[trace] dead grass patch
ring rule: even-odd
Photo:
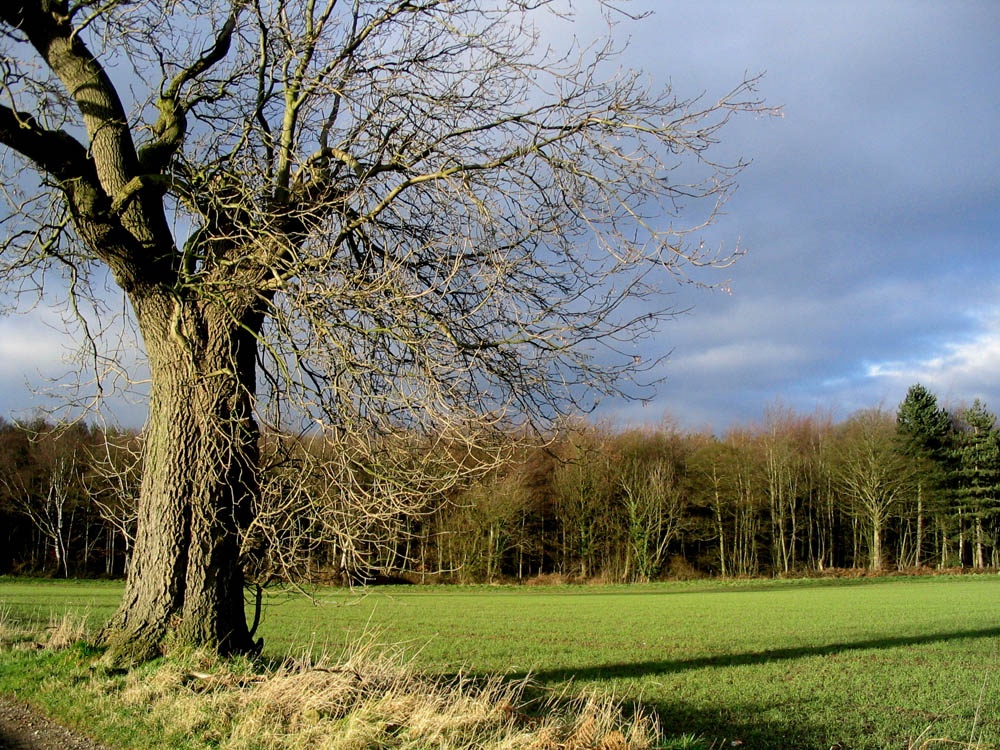
[[[69,611],[59,615],[51,615],[47,632],[48,636],[44,647],[54,650],[59,650],[71,647],[77,643],[86,639],[88,635],[87,615]]]
[[[527,699],[530,683],[497,678],[475,679],[467,675],[434,678],[418,672],[399,649],[367,639],[338,658],[294,659],[265,671],[255,671],[248,662],[218,660],[201,652],[173,655],[154,667],[136,669],[113,687],[109,684],[105,697],[146,714],[152,722],[188,737],[196,736],[228,750],[416,750],[420,749],[465,750],[488,748],[499,750],[639,750],[655,746],[661,737],[657,723],[650,715],[626,711],[619,702],[592,694],[572,698],[562,694]]]
[[[573,700],[552,698],[533,708],[525,698],[526,682],[512,682],[496,678],[478,681],[462,675],[451,678],[431,678],[414,671],[397,650],[370,642],[356,648],[340,661],[289,662],[247,689],[226,748],[313,748],[340,750],[443,748],[458,750],[464,748],[520,748],[580,750],[625,750],[652,747],[659,737],[656,721],[641,714],[628,719],[617,703],[595,697]]]

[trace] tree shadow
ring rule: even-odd
[[[779,722],[769,721],[764,717],[775,714],[770,709],[783,713],[790,707],[787,701],[771,706],[764,700],[739,703],[728,702],[708,709],[685,702],[682,693],[675,697],[643,702],[646,708],[656,711],[666,736],[694,734],[712,740],[713,747],[736,746],[759,748],[806,748],[838,746],[842,738],[835,735],[845,727],[823,725],[810,720],[806,714]],[[800,647],[767,649],[762,651],[673,660],[653,660],[628,663],[606,663],[574,669],[555,669],[530,672],[530,681],[542,692],[561,683],[635,679],[679,674],[691,670],[761,665],[818,656],[828,656],[855,651],[896,648],[971,639],[1000,637],[1000,627],[952,632],[881,638]],[[526,677],[525,672],[511,677]]]
[[[624,678],[640,678],[649,676],[674,674],[686,671],[715,667],[751,666],[815,656],[826,656],[859,650],[882,649],[1000,636],[1000,627],[996,627],[946,633],[935,633],[910,636],[878,638],[859,641],[810,646],[770,649],[757,652],[729,654],[674,660],[654,660],[624,663],[611,663],[573,669],[557,669],[533,671],[529,674],[533,680],[540,683],[561,682],[573,679],[580,680],[594,680]]]

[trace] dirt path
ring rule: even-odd
[[[0,697],[0,750],[104,750],[103,746],[60,725],[36,713],[25,702],[5,697]]]

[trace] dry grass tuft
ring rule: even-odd
[[[0,649],[29,650],[36,650],[44,648],[59,649],[65,648],[86,637],[85,618],[67,614],[58,619],[55,615],[50,616],[48,627],[42,628],[34,616],[18,616],[8,607],[0,607]]]
[[[619,702],[592,694],[570,699],[565,694],[527,700],[528,681],[513,682],[500,678],[474,679],[464,674],[448,678],[427,676],[415,670],[400,648],[378,644],[370,636],[338,657],[290,659],[278,667],[262,671],[250,661],[221,659],[209,652],[175,650],[167,657],[118,676],[93,672],[90,688],[97,702],[128,713],[152,731],[164,731],[167,743],[185,738],[230,750],[482,750],[641,750],[656,746],[661,734],[653,718],[625,712]],[[45,649],[65,649],[87,638],[86,617],[70,613],[50,621]],[[0,641],[17,641],[27,637],[8,611],[0,609]]]
[[[655,747],[661,739],[660,727],[654,717],[638,712],[630,716],[624,711],[622,705],[613,698],[592,693],[587,693],[573,700],[551,699],[547,705],[545,731],[540,733],[538,748],[565,750],[636,750]]]
[[[20,640],[22,636],[22,630],[14,619],[9,607],[0,607],[0,646],[8,646],[13,644]]]
[[[73,612],[66,612],[60,616],[52,615],[47,629],[48,637],[44,647],[51,650],[60,650],[68,648],[86,639],[88,635],[87,618],[86,614],[80,615]]]
[[[287,664],[276,674],[248,691],[245,706],[227,748],[298,748],[311,747],[334,750],[445,748],[455,750],[476,748],[556,750],[637,750],[654,746],[659,738],[658,726],[651,718],[639,715],[627,720],[619,704],[592,695],[572,702],[554,697],[529,714],[524,711],[526,682],[514,683],[495,678],[481,683],[462,676],[446,680],[427,678],[412,671],[392,650],[363,649],[336,666],[322,661],[315,664]]]
[[[266,673],[253,672],[247,663],[219,660],[201,653],[171,656],[152,669],[135,670],[117,687],[118,699],[186,737],[197,736],[228,750],[416,750],[420,749],[465,750],[488,748],[499,750],[638,750],[655,746],[660,734],[654,720],[641,715],[628,717],[617,702],[591,695],[573,699],[558,695],[532,703],[525,698],[527,683],[499,679],[475,680],[465,676],[434,678],[416,672],[398,649],[367,640],[336,660],[330,658],[290,660]]]
[[[436,680],[417,675],[395,650],[370,643],[355,649],[337,664],[325,658],[315,662],[288,662],[267,679],[249,689],[239,721],[234,725],[230,748],[285,748],[308,747],[344,750],[357,748],[484,747],[490,745],[490,737],[511,723],[511,712],[506,709],[516,697],[516,689],[496,680],[481,686],[461,677],[450,681]]]

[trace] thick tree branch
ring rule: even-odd
[[[83,178],[96,174],[86,148],[78,141],[66,132],[46,129],[29,113],[15,111],[0,104],[0,142],[29,159],[42,171],[53,176],[58,181]]]
[[[141,280],[130,260],[135,252],[135,238],[124,229],[113,211],[113,204],[101,186],[95,166],[84,146],[66,132],[44,129],[32,115],[14,111],[0,104],[0,142],[34,163],[41,172],[52,177],[66,198],[67,204],[80,237],[106,262],[127,291],[133,289]]]
[[[140,282],[155,283],[168,277],[173,263],[173,244],[159,192],[147,191],[131,200],[118,202],[124,210],[118,220],[110,221],[98,215],[108,209],[108,198],[128,193],[127,187],[139,174],[138,160],[127,117],[119,95],[105,69],[87,47],[72,25],[65,0],[44,3],[21,0],[4,6],[0,19],[19,30],[58,78],[77,106],[90,141],[87,150],[88,160],[93,166],[99,184],[89,184],[86,180],[70,181],[61,180],[61,188],[67,193],[81,235],[96,255],[108,262],[123,285],[130,289]],[[21,138],[24,144],[36,150],[41,145],[37,126],[33,138]],[[67,148],[64,137],[49,135],[47,140]],[[44,169],[54,176],[65,168],[56,167]]]
[[[182,91],[187,84],[196,79],[225,58],[230,49],[234,32],[243,3],[235,2],[229,16],[217,35],[213,45],[202,53],[198,59],[175,76],[161,94],[157,104],[160,115],[152,129],[157,139],[139,148],[139,160],[143,171],[147,173],[160,172],[183,143],[187,128],[187,114],[192,102],[182,102]]]
[[[76,34],[66,13],[65,3],[53,3],[50,11],[45,4],[20,0],[12,14],[18,19],[15,24],[62,83],[79,108],[90,139],[90,150],[104,189],[110,195],[116,194],[137,172],[137,159],[124,108],[116,90],[105,70]],[[4,21],[11,17],[5,14]]]

